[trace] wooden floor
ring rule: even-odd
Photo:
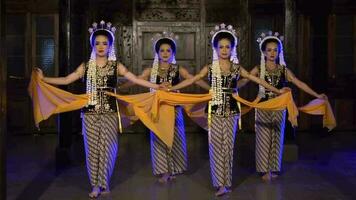
[[[235,154],[232,192],[224,197],[214,198],[215,191],[211,184],[209,167],[207,138],[205,133],[193,133],[187,135],[189,159],[189,170],[184,175],[178,176],[176,180],[166,185],[159,184],[156,178],[152,175],[150,159],[149,138],[146,134],[125,134],[120,136],[120,148],[115,170],[111,182],[111,195],[102,196],[98,199],[143,200],[202,200],[213,199],[256,200],[279,200],[283,199],[298,200],[313,200],[356,199],[356,133],[334,133],[330,135],[323,135],[304,132],[299,133],[295,142],[298,146],[299,152],[299,160],[292,162],[285,161],[283,165],[283,172],[281,178],[269,183],[262,182],[259,176],[255,173],[254,160],[254,134],[238,134],[237,143],[235,150]],[[55,150],[57,142],[56,135],[45,135],[41,136],[19,136],[9,137],[7,155],[7,195],[9,200],[31,199],[52,200],[73,200],[88,199],[87,195],[90,188],[85,166],[82,139],[81,135],[75,136],[70,154],[72,162],[67,168],[56,169],[55,160]]]

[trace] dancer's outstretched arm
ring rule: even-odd
[[[238,79],[237,86],[239,88],[240,88],[246,85],[250,80],[247,78],[243,78],[239,80]],[[259,77],[259,73],[258,66],[257,66],[253,68],[249,73],[254,76]]]
[[[287,77],[288,81],[293,83],[295,85],[300,89],[309,94],[317,98],[323,99],[327,99],[327,96],[324,94],[323,93],[319,94],[317,93],[304,82],[300,80],[294,75],[292,71],[287,68],[286,69]]]
[[[264,80],[252,75],[248,72],[242,67],[240,69],[240,73],[243,78],[246,78],[260,85],[261,85],[271,91],[277,94],[281,94],[287,91],[284,89],[278,89],[273,86],[269,84]]]
[[[127,69],[123,64],[119,63],[118,64],[117,66],[118,70],[118,75],[121,75],[128,79],[130,81],[136,84],[149,88],[157,89],[161,88],[158,86],[160,85],[154,84],[146,80],[141,79],[139,78],[135,75],[129,71]]]
[[[187,79],[186,79],[178,84],[170,88],[170,90],[178,90],[188,86],[200,80],[205,77],[208,73],[208,67],[206,66],[204,67],[203,67],[201,71],[196,75],[191,78]]]
[[[195,77],[191,74],[189,72],[186,68],[183,67],[179,67],[179,71],[180,75],[181,76],[185,79],[190,79]],[[209,84],[202,80],[199,80],[195,82],[195,84],[206,90],[210,90],[210,86]]]
[[[34,68],[38,73],[40,79],[45,82],[50,84],[59,85],[67,85],[76,81],[84,76],[85,68],[84,63],[80,64],[75,71],[64,77],[45,77],[43,74],[42,70],[39,68]]]
[[[144,80],[148,80],[150,76],[151,70],[151,68],[147,68],[138,76],[137,76],[138,78]],[[131,81],[128,81],[123,84],[119,85],[119,87],[117,88],[121,89],[125,89],[131,87],[135,85],[135,83]]]

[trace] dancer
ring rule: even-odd
[[[175,179],[175,175],[180,174],[187,170],[187,162],[186,139],[182,109],[180,106],[175,106],[175,121],[173,145],[171,149],[165,144],[151,131],[151,156],[153,172],[154,175],[161,176],[158,180],[161,183],[165,183],[171,180]],[[187,79],[193,77],[186,68],[177,64],[175,57],[177,49],[177,44],[176,44],[178,37],[173,33],[164,31],[163,33],[158,33],[152,38],[155,55],[152,67],[145,69],[139,77],[140,79],[149,80],[153,83],[162,84],[168,87],[172,87],[180,82],[181,78]],[[205,81],[201,80],[196,84],[209,91],[210,87]],[[119,87],[122,89],[133,85],[135,83],[128,82]]]
[[[286,111],[271,111],[256,109],[255,116],[255,124],[256,140],[255,145],[256,167],[256,171],[262,175],[262,180],[269,181],[273,178],[277,178],[281,170],[284,137],[285,119]],[[326,94],[318,94],[305,83],[297,78],[286,66],[283,53],[283,36],[280,36],[278,32],[272,34],[271,30],[268,34],[262,33],[260,38],[257,40],[261,54],[260,64],[252,69],[250,73],[252,75],[260,78],[277,88],[284,88],[288,81],[292,83],[305,92],[317,98],[327,99]],[[268,89],[260,85],[258,97],[263,101],[276,97],[276,95]],[[238,84],[240,88],[249,81],[248,79],[242,79]]]
[[[137,84],[147,87],[158,89],[158,85],[138,78],[133,74],[122,64],[116,61],[115,48],[115,29],[110,22],[106,23],[102,20],[99,24],[93,23],[91,28],[89,28],[90,36],[90,43],[92,50],[89,61],[81,64],[74,72],[64,77],[45,77],[40,69],[37,68],[40,79],[47,83],[57,85],[67,85],[83,77],[86,83],[86,92],[90,98],[87,105],[82,111],[82,130],[84,138],[85,151],[86,155],[86,164],[92,190],[89,194],[89,197],[94,198],[98,197],[100,194],[109,193],[109,182],[113,171],[118,149],[118,118],[116,101],[115,97],[112,97],[105,94],[105,91],[109,91],[114,92],[117,83],[116,78],[120,75],[124,76],[129,80]]]

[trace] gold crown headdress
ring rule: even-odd
[[[90,39],[89,37],[90,44],[92,47],[92,51],[91,58],[94,59],[95,59],[95,51],[94,49],[95,37],[94,37],[97,33],[102,32],[109,37],[109,41],[111,42],[110,48],[108,52],[108,60],[115,61],[116,61],[115,46],[115,33],[116,29],[113,25],[112,27],[112,23],[110,22],[105,23],[102,19],[98,25],[95,21],[92,25],[88,30],[90,34]]]
[[[212,31],[209,33],[212,35],[211,42],[213,50],[213,60],[218,60],[218,55],[214,47],[214,42],[215,38],[218,34],[223,32],[231,34],[231,35],[234,39],[234,46],[232,46],[231,55],[230,59],[233,63],[238,64],[239,62],[238,58],[237,57],[237,52],[236,50],[238,42],[238,39],[236,35],[236,31],[231,24],[226,26],[227,25],[223,23],[219,25],[216,25]]]
[[[261,55],[260,62],[260,78],[263,79],[264,79],[266,71],[265,61],[265,57],[262,49],[262,45],[269,39],[272,39],[278,42],[279,50],[279,64],[283,66],[286,66],[285,59],[284,61],[283,44],[284,36],[281,35],[277,32],[273,33],[272,31],[268,31],[267,34],[263,32],[261,34],[257,41],[259,43],[259,47]],[[265,95],[265,89],[263,86],[259,85],[259,91],[258,95],[261,97],[264,97]]]
[[[273,33],[272,31],[268,31],[267,34],[263,32],[261,33],[259,39],[258,37],[257,41],[259,44],[260,51],[262,51],[262,46],[264,42],[268,39],[272,39],[276,40],[279,44],[282,49],[283,39],[284,41],[284,36],[281,35],[277,32]]]
[[[156,46],[158,41],[163,39],[167,39],[171,41],[173,44],[175,49],[177,45],[175,41],[179,39],[178,35],[176,35],[172,32],[164,31],[161,33],[156,33],[151,39],[153,43],[153,47],[155,51],[156,50]]]
[[[175,54],[176,48],[177,50],[176,40],[179,40],[178,35],[176,35],[172,32],[164,31],[161,33],[156,33],[151,39],[153,43],[153,49],[155,53],[154,60],[152,66],[150,78],[150,80],[153,84],[154,83],[156,82],[159,64],[159,54],[158,56],[159,47],[157,47],[157,45],[160,40],[167,39],[170,43],[172,49],[174,49],[174,52],[172,52],[172,58],[171,62],[172,64],[176,64]]]
[[[110,22],[105,23],[105,21],[101,20],[99,26],[95,21],[92,25],[88,30],[90,34],[91,34],[89,39],[91,43],[92,47],[93,45],[93,35],[98,31],[106,31],[111,36],[112,42],[115,40],[115,34],[116,28],[112,26],[112,23]]]

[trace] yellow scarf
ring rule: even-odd
[[[163,141],[168,147],[172,147],[173,142],[175,117],[174,106],[181,105],[192,119],[203,127],[207,125],[206,115],[204,111],[206,103],[211,99],[211,94],[192,94],[172,93],[161,91],[157,91],[153,93],[145,93],[134,95],[120,95],[112,93],[107,93],[116,97],[120,102],[120,113],[126,125],[135,120],[139,119]],[[41,121],[45,120],[53,114],[75,110],[82,108],[87,104],[88,98],[86,94],[80,95],[76,95],[57,88],[39,80],[37,72],[32,72],[31,79],[28,89],[33,102],[33,109],[35,122],[37,127]],[[250,107],[269,110],[280,110],[287,109],[289,116],[288,120],[292,123],[293,126],[297,126],[297,122],[298,110],[294,103],[291,92],[289,92],[267,101],[259,103],[257,101],[251,102],[245,100],[238,96],[234,96],[238,101]],[[324,116],[324,126],[328,127],[330,130],[336,126],[335,119],[328,101],[315,100],[299,109],[303,112]],[[243,110],[242,113],[247,112]]]

